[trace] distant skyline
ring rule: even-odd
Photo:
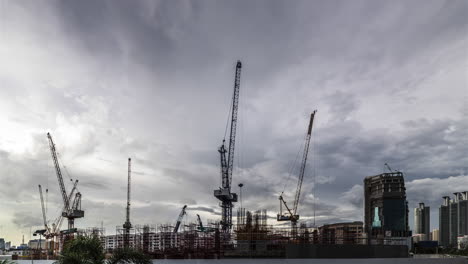
[[[30,227],[38,228],[43,225],[37,184],[49,189],[48,219],[56,218],[62,205],[46,135],[52,133],[68,178],[78,179],[86,218],[75,221],[78,228],[104,225],[108,235],[125,222],[127,159],[131,156],[133,171],[131,223],[136,224],[174,223],[183,204],[188,204],[187,221],[195,221],[197,213],[204,219],[218,220],[220,209],[212,191],[220,186],[219,155],[217,151],[223,137],[232,94],[235,62],[242,60],[238,133],[233,184],[243,183],[243,205],[249,210],[266,209],[272,218],[278,211],[278,196],[285,188],[285,200],[292,201],[296,185],[297,169],[287,182],[288,173],[302,144],[310,113],[317,108],[310,153],[299,210],[302,219],[312,222],[314,194],[317,202],[316,224],[363,220],[363,178],[385,172],[384,162],[404,173],[410,210],[409,222],[413,225],[413,211],[420,201],[431,207],[431,230],[438,227],[438,210],[443,196],[468,189],[468,2],[463,0],[366,1],[280,1],[273,0],[207,1],[88,1],[24,1],[0,0],[0,160],[2,166],[0,190],[0,236],[18,246],[24,233],[27,240]]]

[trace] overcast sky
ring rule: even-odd
[[[415,1],[210,1],[24,1],[0,0],[0,227],[0,236],[19,244],[22,235],[40,227],[42,220],[37,184],[48,188],[48,218],[53,219],[59,215],[61,199],[46,136],[49,131],[55,140],[62,163],[66,168],[65,179],[70,190],[69,178],[78,179],[86,217],[75,222],[81,228],[104,225],[109,235],[125,221],[127,158],[132,157],[133,169],[131,222],[135,225],[173,223],[184,203],[189,207],[187,221],[194,221],[198,212],[204,221],[218,220],[220,209],[212,191],[221,185],[218,148],[223,138],[232,94],[235,64],[238,59],[243,63],[240,93],[239,119],[233,185],[244,182],[243,203],[249,210],[266,209],[273,218],[278,210],[278,194],[285,189],[285,199],[292,204],[298,171],[297,164],[288,182],[288,173],[303,142],[310,113],[317,109],[299,213],[304,221],[312,222],[315,196],[317,224],[363,219],[363,178],[384,172],[384,162],[404,172],[410,211],[421,201],[431,206],[432,228],[438,227],[438,209],[444,195],[450,195],[455,191],[468,191],[468,2],[464,0]]]

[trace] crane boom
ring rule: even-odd
[[[49,231],[49,228],[47,224],[46,213],[45,209],[44,202],[43,194],[41,185],[38,185],[39,189],[40,197],[41,201],[41,205],[43,218],[44,226],[47,231]]]
[[[203,224],[199,214],[197,214],[197,218],[199,226],[199,228],[202,232],[204,229]]]
[[[388,163],[383,164],[385,165],[390,172],[394,172],[390,166],[389,167]],[[396,171],[396,170],[395,169],[395,171]]]
[[[229,177],[228,182],[229,188],[232,181],[233,164],[234,158],[235,141],[236,135],[237,119],[238,109],[240,85],[240,77],[242,65],[239,60],[236,65],[235,79],[234,84],[234,88],[232,106],[232,114],[231,119],[230,136],[228,158],[227,164],[228,168],[228,175]]]
[[[316,109],[311,115],[306,138],[305,147],[304,145],[303,159],[301,165],[298,182],[296,190],[294,203],[293,208],[293,214],[296,215],[299,202],[303,180],[305,172],[307,159],[308,155],[312,129],[314,118],[316,111]]]
[[[295,235],[296,224],[300,216],[297,213],[298,205],[299,203],[303,180],[305,173],[306,166],[308,155],[311,136],[314,118],[315,116],[316,110],[311,113],[310,118],[304,146],[303,155],[302,161],[299,174],[298,181],[295,194],[295,197],[292,209],[289,208],[286,202],[283,197],[283,193],[279,196],[280,204],[280,211],[277,217],[277,221],[291,221],[293,232]],[[282,205],[286,206],[285,207],[287,212],[283,215]]]
[[[181,223],[183,217],[186,213],[186,209],[187,205],[184,205],[178,217],[176,224],[174,228],[173,233],[177,233]]]
[[[66,210],[70,209],[69,208],[69,201],[64,183],[63,178],[60,167],[59,162],[57,157],[55,145],[51,136],[50,133],[46,133],[49,140],[49,145],[55,168],[58,181],[62,197]]]

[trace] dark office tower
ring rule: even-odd
[[[450,233],[449,228],[450,230],[450,212],[449,207],[450,203],[450,199],[447,195],[442,198],[444,199],[443,203],[439,209],[439,244],[442,246],[449,246],[450,242]]]
[[[449,207],[449,244],[453,246],[456,246],[457,242],[458,230],[458,194],[455,194],[455,199],[451,200]]]
[[[414,230],[413,230],[415,234],[424,234],[424,240],[430,240],[430,207],[426,207],[423,203],[419,203],[419,207],[415,208],[414,211]]]
[[[450,247],[457,247],[457,238],[460,236],[468,235],[468,192],[456,192],[453,199],[451,199],[447,196],[443,197],[444,201],[439,210],[439,223],[440,237],[439,241],[440,245]]]
[[[369,238],[398,237],[407,237],[412,235],[408,223],[408,208],[403,173],[399,172],[392,172],[390,173],[384,173],[379,175],[366,177],[364,181],[365,207],[365,231]]]
[[[457,236],[461,236],[468,235],[468,192],[463,192],[459,193],[455,193],[456,196],[458,196],[458,228],[458,232]]]

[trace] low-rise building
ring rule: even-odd
[[[45,249],[46,247],[46,239],[33,239],[35,240],[30,240],[28,243],[28,248],[33,249]]]
[[[439,229],[433,229],[433,231],[431,233],[431,240],[434,241],[439,241]]]
[[[329,224],[319,227],[319,231],[321,243],[326,244],[359,244],[365,242],[362,241],[364,228],[363,226],[363,222],[359,221],[351,222]]]
[[[460,249],[464,249],[468,248],[468,235],[463,235],[465,236],[461,236],[457,237],[457,248]]]

